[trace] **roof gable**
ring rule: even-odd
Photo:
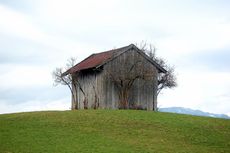
[[[163,68],[161,66],[151,59],[139,49],[134,45],[133,44],[129,44],[131,45],[120,48],[112,50],[99,53],[90,55],[90,56],[85,59],[68,70],[64,73],[62,74],[65,75],[70,74],[84,70],[95,68],[97,68],[105,64],[111,60],[112,60],[123,53],[131,49],[135,49],[137,51],[143,56],[151,63],[161,72],[165,72],[167,71]]]

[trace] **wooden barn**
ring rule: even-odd
[[[157,110],[157,96],[156,92],[158,83],[157,78],[159,73],[164,73],[167,71],[159,66],[156,62],[151,59],[142,51],[135,46],[136,45],[131,44],[131,45],[116,49],[99,53],[93,54],[88,57],[65,72],[64,75],[71,75],[72,79],[73,96],[72,97],[72,109],[89,109],[93,108],[95,109],[99,108],[104,109],[117,109],[121,108],[130,109],[136,109]],[[124,103],[125,107],[120,106]],[[121,102],[126,101],[126,103]]]

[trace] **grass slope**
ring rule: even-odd
[[[203,153],[219,153],[230,152],[230,120],[219,119],[204,117],[199,117],[167,113],[127,110],[81,110],[79,111],[49,112],[41,112],[21,113],[0,115],[0,153],[7,153],[67,153],[86,152],[90,153],[95,152],[103,153],[122,152],[126,153],[131,152],[137,153],[152,152]]]

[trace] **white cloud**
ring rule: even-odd
[[[2,73],[0,77],[1,90],[2,89],[6,90],[9,89],[14,90],[19,89],[23,89],[35,86],[37,87],[41,86],[52,85],[52,80],[51,71],[48,67],[44,66],[32,66],[28,65],[10,64],[7,65],[3,64],[5,65],[0,65],[0,68]]]
[[[57,35],[52,35],[48,33],[43,30],[38,26],[34,23],[36,23],[33,18],[34,16],[27,15],[0,4],[0,33],[14,37],[17,37],[21,39],[26,39],[32,41],[33,41],[42,45],[53,48],[54,49],[50,49],[49,54],[59,54],[59,58],[63,56],[68,57],[74,53],[77,54],[76,51],[84,51],[88,49],[87,45],[82,43],[78,43],[75,41],[65,37],[61,37]]]
[[[34,25],[30,22],[28,21],[30,20],[29,16],[11,9],[3,5],[0,5],[0,20],[1,20],[0,24],[0,28],[2,33],[6,33],[11,35],[20,37],[33,40],[36,39],[42,38],[44,34]]]
[[[10,113],[21,112],[39,111],[50,110],[69,110],[70,108],[70,103],[68,98],[64,98],[66,99],[55,100],[37,101],[30,100],[32,101],[20,102],[22,103],[12,105],[7,103],[7,101],[4,101],[0,100],[0,114]]]
[[[195,24],[196,20],[192,20],[185,24],[177,25],[176,24],[177,28],[171,29],[177,34],[172,34],[171,36],[160,38],[159,39],[156,46],[159,48],[159,53],[160,51],[161,56],[168,58],[177,58],[177,60],[179,56],[183,56],[189,54],[193,54],[199,52],[204,52],[208,53],[211,49],[211,51],[215,50],[217,51],[227,47],[229,47],[230,37],[230,23],[221,23],[221,21],[217,21],[214,19],[201,23],[196,23]]]
[[[228,88],[230,85],[230,73],[224,72],[204,72],[200,71],[194,72],[189,71],[185,72],[184,70],[183,74],[178,75],[178,87],[173,90],[167,90],[162,94],[160,96],[158,101],[160,106],[162,107],[175,106],[179,106],[197,109],[203,109],[201,110],[217,113],[228,113],[230,110],[229,94],[230,90]],[[228,96],[225,95],[227,91]]]

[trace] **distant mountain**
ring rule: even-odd
[[[217,114],[206,112],[204,112],[200,110],[194,110],[189,108],[179,107],[169,107],[167,108],[159,108],[159,111],[162,112],[169,112],[182,114],[186,114],[198,116],[204,116],[217,118],[221,118],[230,119],[230,117],[224,114]]]

